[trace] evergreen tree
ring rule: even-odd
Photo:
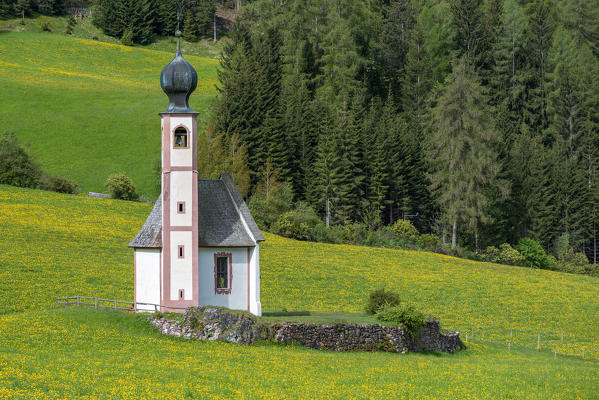
[[[502,229],[506,234],[505,240],[515,244],[521,237],[532,237],[547,246],[549,245],[550,229],[552,221],[552,211],[551,207],[552,193],[549,178],[550,171],[545,149],[540,136],[532,134],[524,124],[521,129],[521,134],[517,137],[511,150],[507,168],[508,174],[512,187],[510,199],[506,202],[507,208],[506,214],[510,215]]]
[[[527,89],[524,112],[524,121],[534,133],[541,133],[547,128],[549,119],[547,115],[547,94],[545,89],[546,85],[548,68],[548,54],[552,44],[552,38],[555,27],[555,23],[554,12],[547,0],[535,0],[527,5],[529,19],[528,32],[528,45],[525,52],[527,59],[528,68],[530,72],[526,83]]]
[[[425,45],[424,34],[418,25],[413,31],[407,56],[404,75],[402,81],[402,104],[410,130],[417,138],[422,139],[422,132],[425,122],[427,99],[433,85],[432,71],[431,66],[432,62]]]
[[[478,65],[480,61],[480,57],[485,45],[485,39],[484,22],[481,5],[483,0],[450,0],[450,7],[453,20],[453,24],[455,35],[455,45],[459,55],[464,56],[474,65]]]
[[[599,3],[595,0],[570,0],[566,2],[565,8],[564,25],[573,32],[576,40],[577,46],[584,44],[588,45],[595,55],[599,57]]]
[[[191,10],[188,10],[185,19],[183,31],[183,38],[187,41],[191,42],[195,42],[199,40],[200,35],[199,24],[196,13]]]
[[[400,97],[402,93],[401,84],[401,78],[409,48],[412,31],[415,24],[415,10],[410,0],[406,1],[393,0],[385,10],[385,16],[379,40],[379,55],[381,67],[382,83],[384,90],[391,90],[394,95],[394,100],[396,105],[400,105]]]
[[[302,74],[298,73],[292,75],[289,82],[285,86],[283,98],[284,104],[284,125],[289,137],[289,141],[287,145],[290,151],[290,159],[291,177],[296,198],[301,199],[305,199],[307,194],[306,191],[308,186],[311,167],[314,160],[314,155],[318,137],[318,128],[315,115],[319,111],[313,105],[310,100],[310,94],[308,88],[308,83],[302,78]]]
[[[480,223],[488,222],[489,218],[487,213],[491,200],[507,193],[506,183],[498,178],[500,169],[495,148],[500,139],[489,116],[492,112],[488,105],[488,100],[473,69],[464,57],[455,63],[454,70],[447,83],[446,87],[440,94],[436,104],[432,110],[432,123],[428,145],[429,151],[428,156],[431,167],[430,179],[441,209],[444,214],[446,222],[452,226],[452,249],[457,246],[458,223],[463,223],[470,231],[476,235]]]

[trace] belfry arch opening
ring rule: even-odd
[[[188,134],[187,129],[181,126],[175,129],[174,136],[174,147],[177,148],[187,148],[188,146]]]

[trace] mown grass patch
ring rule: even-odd
[[[467,350],[454,355],[438,354],[342,353],[306,349],[301,347],[264,344],[255,346],[193,341],[162,336],[145,322],[142,317],[122,312],[74,309],[33,312],[0,316],[0,398],[102,398],[109,399],[184,398],[205,399],[252,398],[277,399],[285,398],[338,399],[440,399],[504,399],[593,398],[599,389],[599,383],[596,379],[596,363],[576,359],[562,358],[555,360],[543,354],[508,353],[488,346],[473,345]]]
[[[160,157],[160,118],[157,114],[167,108],[168,99],[161,90],[159,81],[161,69],[173,58],[175,46],[169,51],[157,51],[45,33],[27,32],[0,33],[0,131],[13,130],[48,173],[73,180],[89,191],[105,191],[104,182],[109,174],[122,171],[134,181],[143,197],[154,200],[158,192],[154,168]],[[203,115],[215,93],[217,59],[185,56],[198,72],[198,86],[191,99],[192,106]]]

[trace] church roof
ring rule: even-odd
[[[231,178],[228,174],[224,174],[217,180],[198,180],[198,246],[203,247],[253,247],[258,242],[265,240]],[[141,248],[162,248],[162,196],[160,196],[143,226],[135,238],[129,243],[128,247]]]

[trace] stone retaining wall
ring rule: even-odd
[[[420,330],[414,340],[403,327],[384,326],[377,324],[322,324],[289,322],[275,323],[268,326],[259,322],[255,317],[247,313],[234,312],[221,308],[205,306],[187,309],[181,321],[152,317],[150,323],[164,334],[192,339],[223,341],[244,344],[252,344],[258,339],[270,340],[286,344],[299,344],[310,348],[340,351],[384,351],[402,353],[424,351],[440,351],[452,353],[464,347],[457,333],[441,334],[438,321],[429,321]]]

